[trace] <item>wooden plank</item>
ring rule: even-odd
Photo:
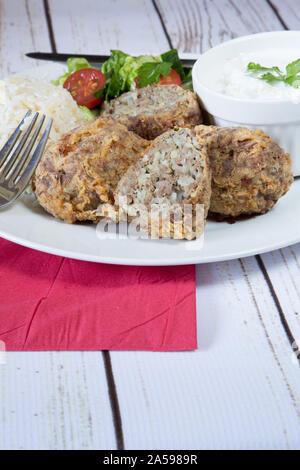
[[[282,330],[276,309],[267,291],[264,279],[253,258],[247,258],[241,262],[237,261],[198,266],[197,293],[199,351],[188,353],[151,354],[147,353],[112,353],[113,363],[121,408],[127,449],[279,449],[300,448],[300,377],[297,366],[292,362],[290,346]]]
[[[270,0],[269,4],[270,3],[274,9],[275,13],[277,14],[281,21],[283,25],[286,29],[295,30],[299,30],[300,20],[300,0]]]
[[[7,353],[6,357],[7,361],[6,365],[0,365],[0,409],[1,421],[0,450],[8,449],[15,450],[23,449],[30,450],[57,449],[61,450],[92,449],[116,449],[116,443],[102,357],[100,353],[94,352],[35,352],[21,353]]]
[[[263,262],[266,268],[277,298],[286,320],[288,324],[288,330],[287,334],[291,336],[291,342],[294,342],[295,353],[299,352],[298,356],[300,361],[300,243],[296,245],[280,250],[269,253],[262,256]]]
[[[89,352],[80,353],[72,352],[45,352],[43,353],[6,353],[7,365],[0,365],[0,412],[1,418],[0,449],[100,449],[117,448],[102,354]],[[51,51],[43,3],[39,0],[0,0],[0,76],[4,77],[13,73],[42,63],[25,58],[24,53],[34,50]]]
[[[212,47],[222,42],[244,35],[265,31],[279,30],[284,28],[272,9],[265,0],[257,0],[249,2],[249,0],[203,0],[200,2],[196,0],[155,0],[173,45],[175,47],[184,52],[203,52]]]
[[[92,0],[85,0],[84,9],[81,1],[71,2],[67,0],[50,0],[49,4],[57,49],[60,52],[89,53],[94,54],[108,53],[110,49],[120,49],[126,52],[139,54],[151,51],[156,52],[161,52],[168,49],[168,43],[161,29],[161,25],[151,1],[145,0],[124,0],[102,0],[101,4]]]
[[[199,351],[192,353],[156,354],[150,353],[111,353],[121,408],[126,448],[178,448],[299,448],[299,372],[292,360],[289,342],[283,331],[275,304],[254,258],[240,262],[220,263],[198,267],[197,307],[198,311]],[[108,441],[102,440],[105,425],[112,426],[110,412],[102,386],[105,382],[103,370],[95,374],[97,360],[93,359],[86,367],[90,378],[86,388],[81,381],[82,363],[76,353],[59,353],[63,359],[52,359],[57,353],[45,354],[45,372],[40,382],[34,381],[34,389],[23,387],[24,394],[15,392],[33,373],[29,361],[21,356],[24,371],[22,380],[17,381],[17,374],[2,367],[2,414],[7,423],[6,434],[1,445],[30,445],[26,433],[38,448],[60,445],[69,448],[83,448],[89,434],[88,417],[90,408],[92,420],[104,417],[90,442],[111,448],[112,436],[110,427]],[[111,2],[101,2],[101,8],[93,2],[72,2],[52,0],[50,4],[56,42],[59,51],[90,52],[105,52],[112,46],[135,52],[167,49],[168,44],[152,3],[145,1]],[[169,27],[169,34],[181,50],[198,51],[232,36],[250,33],[256,24],[257,30],[280,29],[277,17],[263,1],[255,2],[254,10],[244,1],[201,2],[202,40],[196,29],[199,25],[189,12],[199,10],[199,2],[173,2],[163,1],[157,2]],[[42,413],[38,425],[34,426],[34,413],[26,415],[26,404],[38,402],[42,411],[50,396],[55,400],[60,399],[60,386],[64,387],[63,401],[52,405],[48,415]],[[7,404],[18,403],[18,420],[9,419]],[[77,405],[79,397],[90,396],[82,418]],[[58,379],[58,364],[68,365],[68,371]],[[184,7],[188,13],[177,18],[176,9]],[[53,379],[49,379],[52,360],[55,360]],[[84,439],[79,436],[80,422],[84,428]],[[54,440],[51,433],[55,427],[59,437]],[[34,353],[32,361],[43,361]],[[183,20],[189,26],[181,29]],[[79,376],[73,379],[78,368]],[[26,419],[29,427],[23,424]]]
[[[0,78],[4,77],[27,68],[33,67],[38,64],[38,61],[34,61],[25,57],[24,54],[30,51],[39,50],[50,51],[50,46],[46,22],[44,13],[43,2],[39,0],[1,0],[0,5]]]

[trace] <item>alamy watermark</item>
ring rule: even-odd
[[[128,203],[128,196],[118,196],[118,206],[107,204],[99,205],[98,212],[102,217],[97,226],[96,232],[99,239],[152,239],[150,240],[163,239],[187,240],[190,242],[185,244],[185,249],[190,250],[198,250],[203,247],[204,239],[205,217],[205,208],[203,204],[188,204],[172,202],[156,203],[150,205],[146,205],[139,203]]]
[[[2,365],[6,364],[6,347],[5,342],[0,340],[0,365]]]

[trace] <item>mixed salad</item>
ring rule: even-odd
[[[93,67],[90,64],[85,58],[69,58],[67,61],[67,72],[52,83],[56,85],[61,85],[69,91],[79,106],[86,120],[93,118],[98,114],[100,105],[104,101],[109,101],[128,91],[144,87],[151,84],[164,85],[176,84],[185,88],[192,89],[192,79],[191,77],[192,69],[183,67],[176,49],[172,49],[158,56],[146,55],[142,55],[134,57],[119,50],[112,50],[109,59],[102,64],[101,69]]]

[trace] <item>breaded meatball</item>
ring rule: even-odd
[[[131,167],[123,177],[116,190],[115,201],[118,206],[121,220],[124,213],[130,221],[139,220],[141,230],[151,233],[152,237],[183,238],[192,239],[202,234],[210,202],[211,186],[211,174],[206,152],[202,150],[196,139],[193,130],[181,128],[168,131],[154,140],[136,165]],[[152,209],[152,221],[150,217],[150,209]]]
[[[37,168],[33,183],[37,199],[43,208],[54,216],[62,219],[69,223],[88,220],[96,222],[100,219],[96,209],[100,203],[113,203],[113,193],[118,183],[131,164],[135,163],[150,143],[141,138],[116,121],[109,119],[97,119],[73,130],[63,136],[48,148]]]
[[[254,130],[242,127],[224,128],[209,126],[197,126],[195,130],[198,142],[208,151],[212,173],[212,191],[210,213],[236,217],[243,215],[263,214],[270,210],[278,200],[282,196],[288,191],[293,181],[290,156],[276,143],[260,129]]]
[[[174,126],[191,128],[203,122],[200,108],[195,94],[176,85],[164,85],[162,86],[153,85],[142,88],[138,88],[133,91],[128,92],[113,100],[109,103],[105,103],[104,109],[102,115],[113,117],[126,126],[129,130],[133,131],[142,137],[149,140],[153,139]]]

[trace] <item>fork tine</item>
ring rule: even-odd
[[[2,166],[7,157],[7,156],[15,144],[21,133],[21,127],[22,127],[24,123],[26,118],[30,116],[32,110],[28,110],[26,114],[18,126],[9,138],[8,140],[0,151],[0,167]]]
[[[45,119],[45,115],[42,115],[40,120],[27,146],[25,150],[14,169],[9,178],[8,183],[9,187],[12,184],[16,184],[25,164],[26,164],[28,157],[36,141],[42,127]]]
[[[7,177],[7,176],[13,168],[21,151],[26,143],[28,139],[30,134],[39,114],[40,113],[35,113],[34,117],[33,118],[26,131],[22,137],[20,142],[11,157],[5,160],[3,166],[0,170],[2,174],[1,176],[5,178]]]
[[[31,158],[26,166],[17,183],[19,190],[19,195],[23,191],[29,182],[39,162],[39,161],[43,154],[49,135],[52,125],[54,119],[50,119],[42,136]]]

